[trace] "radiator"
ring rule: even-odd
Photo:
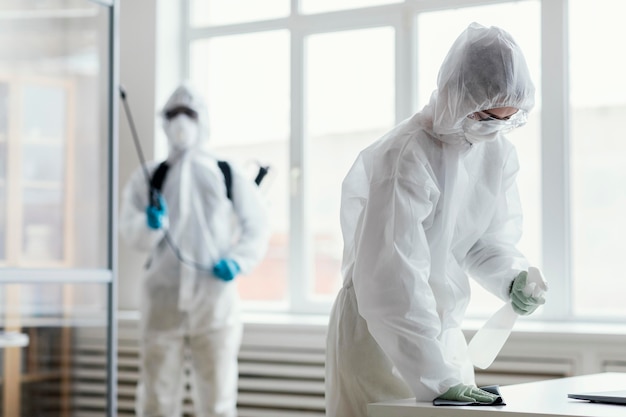
[[[239,417],[324,417],[324,395],[325,325],[320,323],[314,324],[279,323],[275,324],[246,324],[239,359],[239,382],[238,411]],[[477,385],[507,385],[576,375],[576,355],[563,355],[561,351],[550,355],[537,351],[524,356],[505,349],[488,370],[476,372]],[[103,416],[105,409],[105,349],[103,340],[78,333],[73,357],[74,367],[75,416],[86,417]],[[118,417],[134,417],[135,390],[138,379],[138,351],[136,323],[120,325],[118,351]],[[622,371],[626,369],[626,363],[620,360],[605,360],[598,371]],[[183,407],[185,417],[194,416],[188,384]]]
[[[324,354],[325,334],[322,326],[246,325],[239,355],[239,374],[238,417],[324,417]],[[86,334],[77,333],[73,354],[73,366],[74,416],[92,417],[104,415],[106,404],[106,361],[104,341]],[[118,344],[118,417],[135,417],[135,393],[139,372],[139,349],[135,331],[121,331]],[[183,401],[183,416],[190,417],[194,416],[189,384],[187,380]]]

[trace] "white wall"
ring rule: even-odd
[[[149,160],[163,156],[163,136],[156,118],[157,111],[180,80],[179,47],[181,43],[178,30],[180,21],[179,2],[168,0],[120,0],[120,81],[127,93],[127,99],[138,134],[145,158]],[[138,252],[128,247],[121,237],[119,243],[119,297],[118,304],[120,310],[138,310],[140,293],[140,278],[147,254]],[[134,145],[127,117],[120,102],[119,145],[119,179],[120,199],[123,192],[123,188],[133,171],[139,167],[139,161]]]

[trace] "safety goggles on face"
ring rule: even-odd
[[[488,110],[482,110],[470,114],[466,117],[477,124],[487,124],[492,126],[492,128],[505,131],[509,131],[525,124],[527,120],[527,114],[524,110],[519,110],[515,113],[506,117],[499,117]]]
[[[197,112],[187,107],[181,106],[170,109],[164,113],[164,115],[167,120],[170,120],[181,114],[183,114],[190,118],[190,119],[197,120],[198,116]]]

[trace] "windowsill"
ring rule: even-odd
[[[242,314],[244,323],[249,324],[259,324],[282,325],[303,325],[325,327],[327,326],[329,318],[327,315],[299,314],[275,313],[253,313],[245,312]]]
[[[617,337],[626,340],[626,324],[614,323],[588,322],[560,321],[539,321],[521,318],[517,320],[513,329],[514,334],[526,336],[540,336],[547,340],[560,338],[564,336],[574,336],[599,338],[606,337]],[[466,320],[463,327],[466,332],[472,334],[480,328],[484,324],[487,319],[477,320]]]
[[[592,337],[597,338],[607,337],[611,339],[617,338],[626,341],[626,324],[614,323],[588,322],[558,321],[542,321],[520,318],[515,324],[513,334],[520,336],[539,336],[546,341],[567,336],[578,338]],[[327,325],[329,319],[327,315],[316,315],[273,313],[254,313],[244,312],[242,316],[245,324],[255,326],[262,325],[291,327],[292,326],[324,329]],[[472,334],[483,325],[486,319],[472,319],[464,321],[463,330],[468,334]],[[140,315],[138,311],[126,311],[118,311],[118,322],[128,322],[139,321]]]

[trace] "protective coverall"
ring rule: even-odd
[[[141,375],[138,390],[137,416],[180,416],[183,382],[185,348],[189,351],[192,376],[193,400],[197,416],[235,416],[238,378],[237,358],[242,332],[239,310],[239,300],[235,282],[222,280],[213,275],[211,268],[220,259],[227,258],[235,260],[244,274],[252,269],[264,256],[269,236],[267,212],[256,185],[231,163],[232,202],[227,198],[224,174],[218,169],[217,158],[202,148],[208,136],[206,107],[200,96],[186,83],[174,91],[163,109],[163,126],[167,134],[170,147],[168,162],[170,166],[162,188],[162,195],[167,203],[169,234],[185,259],[207,267],[203,268],[179,260],[164,238],[164,228],[154,230],[146,227],[146,207],[149,203],[147,181],[140,167],[131,177],[123,192],[120,227],[123,236],[133,247],[151,253],[142,282],[141,319]],[[183,107],[196,111],[196,120],[177,119],[187,117],[183,113],[171,119],[165,116],[172,109]],[[194,129],[172,128],[181,120]],[[159,163],[153,162],[146,167],[151,174]]]
[[[485,132],[472,127],[469,115],[480,110],[507,107],[519,108],[514,120],[502,123],[511,128],[524,124],[526,113],[533,107],[534,89],[522,52],[508,33],[496,27],[487,28],[474,23],[463,32],[452,46],[440,69],[436,90],[425,107],[361,152],[343,182],[340,219],[344,241],[342,270],[343,284],[332,309],[327,340],[326,389],[327,417],[365,417],[367,403],[413,397],[420,401],[430,401],[458,383],[474,384],[474,375],[461,325],[470,296],[469,276],[503,300],[509,300],[509,286],[519,272],[527,269],[529,263],[516,248],[521,232],[522,217],[515,178],[519,165],[514,147],[502,134],[504,129]]]

